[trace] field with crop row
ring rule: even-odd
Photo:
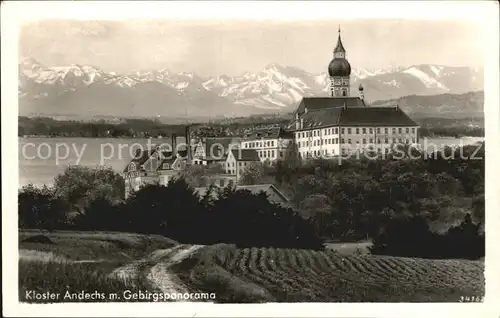
[[[396,302],[401,301],[458,301],[461,296],[484,295],[484,263],[479,261],[451,260],[431,260],[368,255],[344,255],[331,251],[317,251],[292,249],[252,248],[239,249],[225,244],[204,248],[201,265],[193,268],[196,286],[202,289],[216,289],[221,298],[228,301],[244,300],[246,292],[253,301],[256,297],[262,301],[301,301],[305,302],[368,301]],[[227,294],[225,290],[237,294],[237,296]],[[219,280],[229,279],[226,285]],[[228,286],[235,283],[241,286]]]

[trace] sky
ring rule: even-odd
[[[92,65],[108,72],[127,73],[138,71],[165,68],[175,72],[193,72],[202,76],[240,75],[246,72],[256,72],[273,63],[297,67],[312,73],[325,72],[332,55],[332,51],[336,44],[340,24],[343,44],[347,51],[347,57],[353,68],[367,68],[371,69],[426,64],[479,67],[483,67],[483,44],[479,26],[470,21],[446,20],[419,20],[371,19],[291,21],[249,20],[147,20],[109,21],[43,20],[23,25],[20,32],[19,58],[32,57],[47,66],[60,66],[72,64]]]

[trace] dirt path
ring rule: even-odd
[[[142,273],[155,288],[164,293],[175,294],[189,292],[187,288],[177,276],[176,274],[169,270],[171,266],[180,262],[188,257],[199,249],[203,247],[202,245],[178,245],[168,249],[157,250],[144,259],[130,263],[122,267],[116,269],[110,274],[126,282],[140,277]]]

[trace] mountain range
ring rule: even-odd
[[[93,66],[73,64],[68,66],[48,67],[31,58],[24,58],[19,65],[19,80],[18,87],[20,115],[37,116],[73,115],[82,117],[103,116],[130,117],[192,117],[245,116],[255,114],[290,112],[304,96],[328,96],[328,77],[326,73],[312,74],[295,67],[285,66],[274,63],[268,65],[260,72],[231,76],[202,77],[190,72],[175,73],[166,69],[120,74],[104,71]],[[359,84],[363,85],[366,100],[379,105],[398,102],[397,100],[409,95],[422,95],[426,96],[442,94],[445,96],[483,90],[483,69],[423,64],[404,67],[381,69],[353,69],[351,76],[351,95],[357,95]],[[410,112],[426,112],[426,105],[415,105],[407,100],[401,104]],[[437,107],[442,111],[449,112],[451,107]],[[448,103],[445,98],[440,98],[444,104]],[[472,102],[476,103],[477,99],[472,98]],[[427,111],[436,111],[434,107]],[[476,105],[471,108],[478,109]]]

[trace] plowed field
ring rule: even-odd
[[[214,245],[200,250],[196,258],[184,265],[185,272],[184,279],[195,289],[216,292],[219,301],[253,301],[352,302],[382,302],[459,301],[461,296],[479,296],[484,294],[484,263],[480,261],[452,260],[432,260],[366,255],[342,255],[335,252],[323,252],[307,250],[264,248],[250,248],[240,249],[227,245]]]

